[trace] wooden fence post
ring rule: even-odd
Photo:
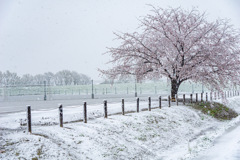
[[[60,127],[63,127],[63,109],[62,104],[60,104],[59,109],[59,117]]]
[[[161,96],[159,96],[159,107],[161,110]]]
[[[201,102],[203,102],[203,93],[201,93]]]
[[[148,103],[149,101],[148,110],[151,111],[151,97],[148,97]]]
[[[31,106],[27,106],[27,122],[28,132],[32,133],[31,122]]]
[[[217,94],[218,93],[214,92],[214,100],[218,99],[217,98]]]
[[[218,91],[218,99],[220,99],[220,93]]]
[[[137,112],[139,112],[139,98],[137,98]]]
[[[87,123],[87,103],[85,101],[83,107],[84,119],[84,123]]]
[[[210,92],[210,101],[212,101],[212,92]]]
[[[198,93],[196,93],[196,104],[198,101]]]
[[[208,93],[206,91],[206,103],[208,100]]]
[[[183,105],[185,105],[185,94],[183,94]]]
[[[193,103],[192,94],[190,94],[190,103]]]
[[[107,112],[107,100],[104,100],[104,118],[107,118],[108,117]]]
[[[176,103],[178,107],[178,94],[176,94]]]
[[[122,99],[122,115],[124,115],[125,114],[124,109],[124,99]]]
[[[169,95],[168,97],[169,107],[171,107],[171,100]]]

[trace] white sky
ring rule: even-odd
[[[116,46],[120,42],[113,41],[114,37],[113,32],[121,31],[122,32],[133,32],[137,27],[139,23],[136,19],[147,14],[151,8],[145,4],[151,4],[165,8],[169,6],[174,7],[182,7],[190,10],[192,6],[198,7],[202,11],[206,11],[210,19],[223,18],[231,19],[231,23],[240,29],[240,0],[0,0],[0,71],[4,71],[8,70],[16,72],[20,75],[29,73],[33,75],[50,71],[55,73],[60,70],[66,69],[75,71],[86,74],[95,80],[99,78],[97,68],[106,69],[107,67],[105,64],[109,59],[108,55],[101,55],[106,51],[106,47]]]

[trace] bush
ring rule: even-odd
[[[207,114],[211,116],[220,120],[232,120],[230,119],[234,118],[238,116],[238,113],[232,109],[231,109],[220,103],[214,102],[210,102],[204,103],[206,102],[199,102],[201,103],[196,103],[191,106],[194,108],[200,110],[205,114]]]

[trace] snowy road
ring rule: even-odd
[[[19,101],[1,101],[0,104],[0,116],[4,114],[12,113],[17,112],[21,112],[26,110],[26,106],[29,105],[31,105],[32,110],[52,109],[54,109],[58,107],[58,104],[63,104],[63,106],[77,106],[82,105],[85,100],[89,105],[91,105],[102,104],[104,99],[108,100],[108,103],[112,103],[121,102],[121,99],[124,98],[126,102],[135,102],[136,100],[137,99],[133,96],[129,95],[117,95],[114,97],[98,97],[94,99],[86,98],[77,99],[73,99],[57,100],[59,99],[53,100],[42,101],[38,100],[26,101],[25,100]],[[140,97],[140,101],[147,101],[149,95],[142,95],[138,97]],[[153,101],[157,101],[158,99],[158,95],[151,95]]]
[[[216,140],[213,147],[212,147],[208,150],[202,153],[196,160],[239,160],[240,158],[240,122],[238,125],[234,127],[229,129],[224,135],[216,139]]]

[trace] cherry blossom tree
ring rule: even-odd
[[[109,49],[108,53],[111,55],[112,59],[109,63],[113,64],[113,68],[106,70],[100,70],[102,74],[107,76],[109,78],[115,79],[121,77],[132,75],[136,76],[137,80],[167,77],[171,82],[171,97],[175,97],[182,82],[189,80],[202,83],[217,90],[220,90],[226,87],[232,82],[237,83],[239,82],[240,68],[239,40],[240,36],[239,31],[235,29],[227,20],[219,19],[212,22],[208,20],[205,14],[193,8],[193,9],[189,11],[181,8],[170,8],[166,9],[151,7],[153,8],[151,13],[140,20],[140,25],[136,32],[132,33],[115,33],[118,39],[122,43],[117,47]]]

